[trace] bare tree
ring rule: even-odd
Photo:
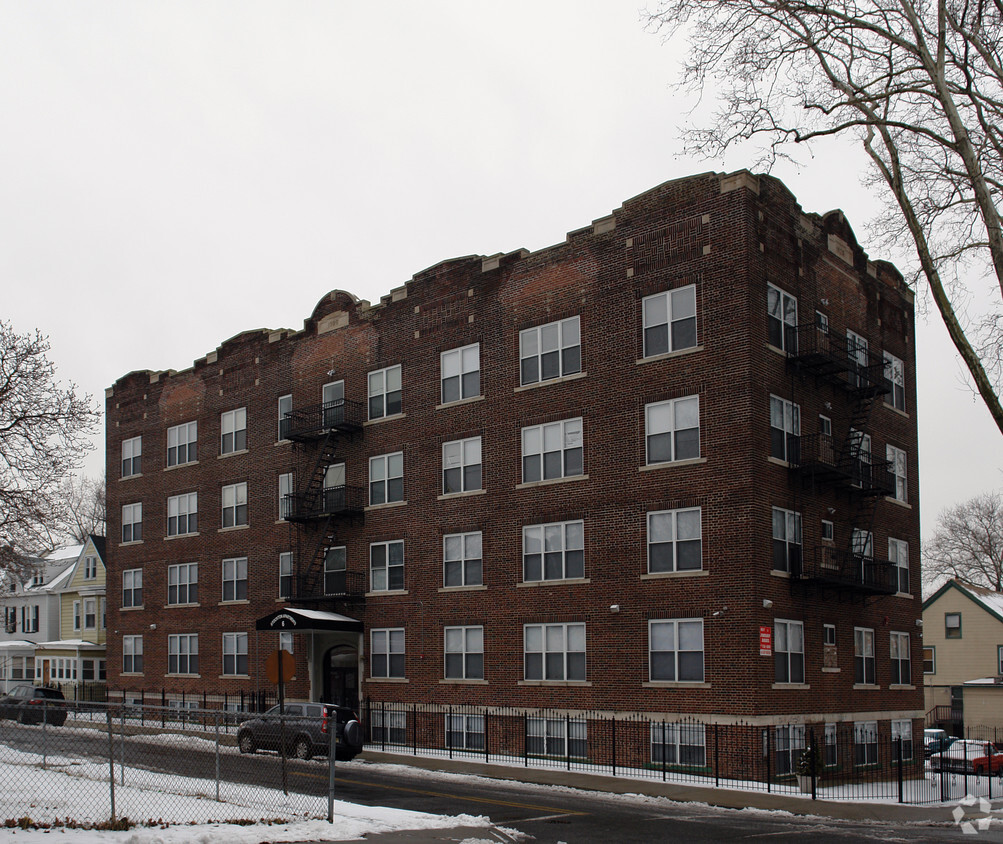
[[[86,542],[89,535],[103,536],[105,532],[106,512],[104,475],[99,479],[90,478],[84,475],[77,476],[73,475],[66,478],[61,485],[60,493],[66,503],[66,512],[61,531],[72,541],[82,544]]]
[[[55,379],[54,367],[47,357],[49,341],[38,332],[20,335],[8,323],[0,321],[0,569],[22,577],[30,568],[30,558],[52,547],[65,518],[66,504],[59,487],[93,445],[88,438],[97,428],[98,410],[89,396],[78,396],[74,385],[61,386]]]
[[[937,530],[933,538],[924,548],[924,578],[930,583],[947,578],[956,578],[992,589],[997,592],[1003,592],[1003,493],[994,492],[982,494],[946,510],[939,517]]]
[[[707,125],[684,132],[687,151],[717,158],[733,145],[753,138],[767,141],[758,166],[770,167],[778,158],[790,156],[791,146],[827,136],[850,136],[860,140],[872,163],[870,182],[882,186],[886,210],[877,224],[887,243],[911,242],[915,248],[914,276],[926,279],[934,301],[984,403],[1003,433],[1000,387],[1003,382],[1003,229],[999,212],[1003,172],[1003,0],[673,0],[663,0],[648,16],[649,26],[665,35],[686,37],[689,47],[680,83],[683,88],[712,96],[719,108]],[[975,270],[993,279],[991,305],[983,316],[966,316],[973,297],[961,278]]]

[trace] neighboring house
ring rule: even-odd
[[[926,711],[929,724],[941,724],[957,732],[962,727],[1003,726],[1003,594],[953,578],[923,602],[923,669]]]
[[[84,546],[78,545],[63,549],[58,549],[38,559],[33,578],[23,583],[7,581],[0,599],[3,621],[0,631],[0,690],[5,691],[13,685],[42,678],[35,664],[35,651],[39,643],[60,638],[60,600],[58,591]]]
[[[67,699],[82,700],[104,699],[106,622],[106,598],[105,537],[90,535],[74,563],[61,579],[58,588],[59,610],[59,630],[55,637],[39,644],[35,651],[35,675],[44,683],[58,685]]]

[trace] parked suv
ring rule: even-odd
[[[65,700],[62,692],[56,689],[26,685],[14,686],[10,692],[0,697],[0,717],[16,720],[23,724],[41,724],[44,718],[46,723],[61,726],[65,722],[67,715]]]
[[[329,730],[332,720],[336,726],[336,760],[349,761],[361,751],[363,743],[363,732],[356,714],[350,708],[331,704],[311,703],[285,703],[284,724],[285,746],[287,753],[299,759],[308,759],[315,755],[327,755],[329,748]],[[252,754],[258,749],[279,750],[282,741],[283,727],[279,706],[274,706],[261,715],[243,722],[238,730],[237,743],[241,753]]]

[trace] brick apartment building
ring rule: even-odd
[[[892,265],[867,259],[841,212],[808,215],[779,180],[744,172],[693,176],[659,185],[545,250],[443,260],[372,305],[338,290],[324,296],[299,330],[251,330],[228,340],[184,371],[132,371],[107,390],[108,562],[108,679],[111,698],[157,689],[166,696],[252,692],[265,687],[264,660],[281,644],[296,655],[293,698],[611,711],[770,725],[845,724],[899,734],[921,726],[922,710],[914,296]]]

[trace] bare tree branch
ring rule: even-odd
[[[981,495],[944,511],[939,518],[937,530],[933,538],[924,548],[924,577],[932,584],[943,579],[956,578],[1003,593],[1003,494],[996,492]]]

